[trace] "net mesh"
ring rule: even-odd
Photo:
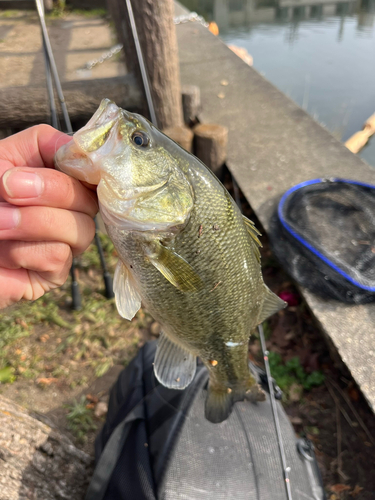
[[[317,293],[348,302],[363,303],[373,301],[375,296],[375,188],[353,183],[338,181],[325,181],[303,186],[289,194],[280,204],[279,213],[274,215],[271,221],[270,236],[274,252],[289,273],[302,285]]]

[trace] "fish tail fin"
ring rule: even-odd
[[[210,386],[208,388],[208,393],[205,406],[205,415],[206,419],[213,423],[219,423],[227,419],[231,413],[234,401],[232,391],[225,388],[218,388]]]
[[[249,376],[245,383],[238,384],[234,385],[232,389],[224,386],[218,386],[208,385],[208,393],[205,406],[205,415],[206,419],[213,423],[219,423],[227,419],[231,413],[235,402],[247,400],[253,402],[265,401],[266,397],[264,392],[253,376],[249,374]]]

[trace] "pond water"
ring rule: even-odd
[[[344,141],[361,128],[368,117],[375,112],[375,0],[360,0],[335,3],[330,0],[179,0],[188,8],[204,16],[207,21],[213,20],[219,25],[220,36],[226,43],[244,47],[253,58],[253,67],[298,104],[339,139]],[[375,135],[359,155],[375,167]]]

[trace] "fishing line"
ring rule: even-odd
[[[71,123],[66,104],[51,45],[45,20],[44,7],[43,0],[35,0],[37,10],[41,27],[43,46],[43,52],[45,61],[46,79],[47,89],[50,107],[51,119],[52,126],[57,129],[61,130],[58,114],[56,108],[55,98],[53,86],[52,77],[54,82],[61,107],[65,124],[65,128],[68,135],[72,136],[74,133]],[[105,286],[105,297],[110,298],[114,297],[112,279],[109,273],[107,267],[104,257],[102,246],[98,234],[98,229],[97,218],[95,217],[95,225],[96,229],[95,238],[95,242],[98,250],[103,272],[103,278]],[[75,263],[74,258],[70,270],[72,282],[71,286],[72,300],[72,307],[75,311],[81,308],[81,297],[77,280]]]
[[[129,18],[132,33],[136,49],[137,56],[139,64],[147,102],[151,119],[151,121],[156,128],[157,126],[157,120],[155,110],[151,93],[147,71],[145,65],[140,43],[134,17],[132,6],[130,0],[125,0],[125,2]]]

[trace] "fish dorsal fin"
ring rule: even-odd
[[[199,290],[203,287],[203,282],[199,276],[188,262],[172,250],[164,246],[159,242],[152,245],[152,248],[146,249],[146,252],[152,265],[174,286],[183,292],[195,292]]]
[[[181,390],[187,387],[193,379],[196,371],[196,357],[184,348],[176,344],[172,341],[162,332],[159,338],[154,363],[154,369],[157,380],[163,385],[172,389],[179,389]]]
[[[117,264],[114,276],[114,280],[113,287],[115,295],[116,304],[119,314],[124,318],[130,320],[134,317],[136,313],[141,307],[141,298],[133,283],[128,270],[124,264],[119,260]]]
[[[258,320],[258,324],[262,323],[265,320],[270,316],[280,310],[286,307],[287,303],[280,298],[276,295],[264,284],[265,296]]]
[[[257,229],[252,221],[247,218],[248,217],[243,216],[243,221],[249,234],[251,238],[251,242],[254,253],[259,263],[260,261],[260,254],[259,247],[263,247],[258,237],[258,236],[262,235],[261,234]]]

